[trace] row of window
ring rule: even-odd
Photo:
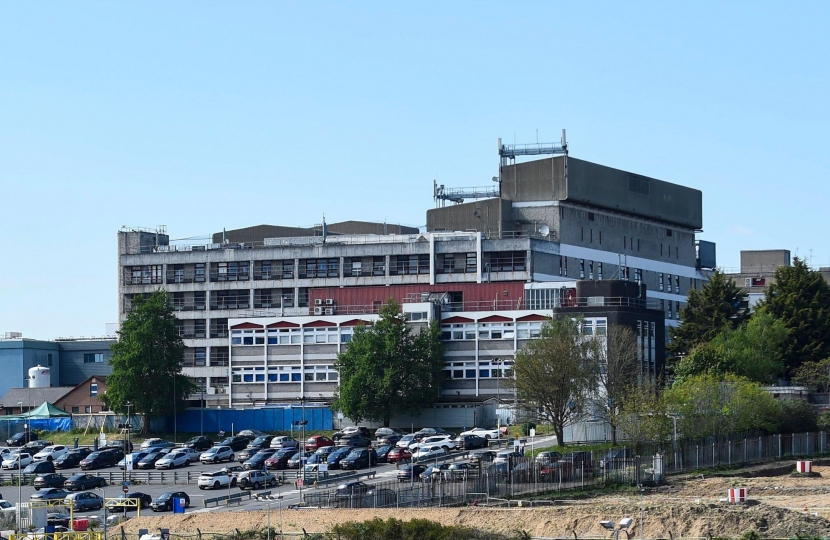
[[[311,328],[290,328],[268,329],[266,333],[265,329],[237,330],[231,330],[231,345],[237,345],[285,345],[307,343],[321,344],[326,343],[346,343],[350,342],[354,331],[354,327],[313,327]]]
[[[445,341],[484,340],[492,340],[513,339],[517,337],[521,339],[528,339],[538,337],[541,331],[542,321],[537,322],[527,322],[511,323],[504,322],[494,323],[463,323],[445,324],[441,326],[442,333],[441,339]]]
[[[504,379],[513,377],[512,361],[497,362],[485,361],[477,362],[452,362],[447,368],[443,370],[445,376],[449,379],[485,379],[489,378]]]
[[[262,367],[234,369],[231,380],[235,383],[262,383],[266,382],[275,383],[314,382],[336,382],[340,377],[333,365],[318,365],[302,367],[298,365],[292,366],[282,366],[266,370]]]
[[[104,363],[104,353],[84,353],[83,359],[84,363]]]

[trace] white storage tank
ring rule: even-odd
[[[49,367],[37,366],[29,369],[28,372],[29,388],[38,388],[49,387],[51,384],[51,371]]]

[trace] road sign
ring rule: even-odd
[[[328,465],[324,463],[323,464],[319,464],[318,468],[319,472],[327,472],[328,468]]]
[[[127,494],[129,491],[129,486],[127,485],[123,485],[122,488],[123,493]]]
[[[125,457],[125,463],[126,471],[131,472],[129,471],[133,471],[133,455],[129,452]]]
[[[535,437],[536,433],[536,432],[535,428],[530,428],[529,432],[529,436],[531,437]]]
[[[229,470],[227,471],[227,475],[230,479],[233,475],[233,471]]]
[[[122,483],[122,487],[128,487],[130,485],[130,481],[123,481]]]

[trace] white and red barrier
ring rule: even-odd
[[[796,469],[798,473],[805,474],[812,473],[812,461],[796,461]]]
[[[747,494],[747,488],[730,488],[728,491],[728,502],[733,503],[737,503],[746,502]]]

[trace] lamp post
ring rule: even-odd
[[[501,420],[499,413],[500,405],[500,380],[503,375],[502,367],[503,361],[502,359],[493,359],[492,362],[493,364],[498,366],[496,381],[497,387],[497,406],[496,410],[497,422],[497,427],[500,431],[501,424],[500,426]]]
[[[177,443],[177,428],[176,407],[177,398],[176,391],[176,383],[177,373],[173,373],[173,410],[174,432],[174,443]]]
[[[280,494],[276,496],[266,496],[267,512],[267,540],[271,540],[270,504],[272,500],[277,500],[279,504],[280,524],[280,537],[282,540],[283,532],[282,524],[281,501],[284,495]]]
[[[626,532],[627,538],[630,537],[628,530],[633,523],[633,519],[629,517],[620,520],[617,527],[614,522],[610,520],[606,520],[600,521],[600,525],[601,525],[606,529],[612,532],[614,536],[614,540],[619,540],[619,534],[622,530]]]
[[[18,507],[17,511],[18,523],[18,530],[21,535],[23,533],[22,528],[22,473],[21,460],[22,448],[18,451],[17,458],[18,480]],[[28,424],[24,423],[24,433],[28,433]]]
[[[98,488],[101,491],[104,509],[104,529],[103,534],[104,540],[106,540],[107,536],[107,529],[108,507],[106,503],[105,488],[102,486]],[[126,463],[125,468],[126,470]],[[126,514],[126,509],[125,512]]]

